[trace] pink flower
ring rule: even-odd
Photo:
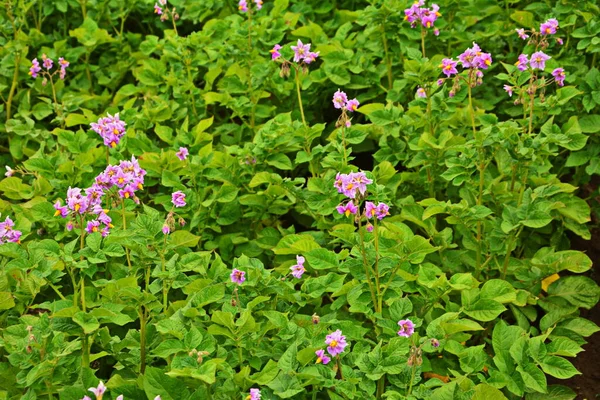
[[[249,400],[260,400],[261,398],[260,390],[256,388],[251,388],[250,391],[250,395],[246,398]]]
[[[14,171],[11,167],[7,166],[5,166],[6,171],[5,174],[6,177],[10,177],[13,176],[14,172]]]
[[[170,233],[170,229],[169,225],[165,223],[162,228],[162,232],[164,235],[168,235]]]
[[[405,319],[407,320],[400,320],[398,323],[399,327],[400,325],[400,330],[398,331],[398,335],[401,336],[409,338],[414,332],[414,323],[409,319]]]
[[[516,63],[515,64],[520,71],[524,71],[528,68],[527,65],[529,61],[528,59],[528,55],[524,54],[520,54],[518,58],[518,62]]]
[[[311,44],[303,44],[299,38],[296,46],[291,46],[291,48],[294,52],[294,56],[293,60],[298,63],[306,57],[310,51]]]
[[[377,208],[373,202],[371,202],[367,201],[365,204],[365,216],[369,219],[373,218],[374,217],[376,212],[376,208]]]
[[[372,233],[374,229],[374,225],[369,222],[368,222],[366,226],[366,228],[367,232]]]
[[[126,123],[119,118],[119,114],[118,113],[113,116],[107,113],[107,117],[102,117],[95,123],[90,124],[91,129],[100,135],[103,139],[105,145],[114,148],[117,146],[120,140],[126,134]]]
[[[298,255],[296,256],[297,262],[297,264],[296,264],[291,267],[290,268],[292,272],[291,272],[294,277],[298,279],[300,279],[305,271],[305,269],[304,265],[305,259],[303,256]]]
[[[237,269],[233,269],[232,273],[230,274],[230,278],[232,282],[237,284],[240,285],[246,280],[245,275],[245,271],[242,271]]]
[[[528,36],[525,32],[525,29],[521,28],[522,29],[515,29],[515,30],[520,38],[523,40],[525,40],[529,38],[529,34]]]
[[[306,56],[304,58],[304,62],[307,64],[309,64],[315,61],[318,56],[319,56],[320,52],[308,52]]]
[[[65,218],[67,215],[68,217],[69,212],[68,208],[66,206],[62,206],[60,205],[60,201],[57,201],[54,205],[54,207],[56,211],[54,215],[55,216],[59,216],[59,215],[63,218]]]
[[[238,7],[239,11],[243,12],[247,12],[248,10],[247,1],[245,0],[240,0],[238,4]]]
[[[421,87],[419,87],[416,92],[416,96],[420,98],[426,98],[427,96],[425,89]]]
[[[334,94],[332,102],[333,102],[334,108],[339,109],[345,108],[344,107],[348,101],[348,99],[346,93],[341,91],[338,89]]]
[[[162,9],[159,5],[155,3],[154,8],[154,13],[158,14],[156,15],[161,15],[163,14],[163,10]]]
[[[7,216],[4,222],[0,222],[0,244],[7,242],[20,243],[20,238],[23,232],[13,229],[15,225],[11,218]]]
[[[549,35],[556,34],[557,31],[559,27],[559,22],[555,19],[548,19],[548,20],[540,25],[540,33],[543,35]]]
[[[352,112],[356,111],[359,105],[360,105],[359,101],[355,98],[346,102],[345,108],[347,111]]]
[[[263,5],[263,1],[261,0],[254,0],[255,3],[257,7],[257,10],[260,10],[261,9]]]
[[[553,70],[551,74],[553,75],[558,86],[564,86],[565,74],[565,72],[563,68],[557,68]]]
[[[96,388],[89,388],[88,391],[89,391],[95,394],[95,395],[98,400],[102,398],[102,396],[105,392],[107,388],[106,387],[101,380]]]
[[[72,231],[74,227],[74,225],[72,221],[68,221],[66,224],[66,228],[68,231]]]
[[[447,58],[443,58],[441,66],[440,64],[440,68],[442,68],[442,72],[448,77],[450,77],[453,75],[458,73],[456,67],[458,63],[452,59]]]
[[[44,69],[45,68],[49,70],[53,67],[53,60],[49,58],[44,54],[42,56]]]
[[[336,331],[326,336],[325,343],[328,345],[327,350],[330,355],[334,357],[342,353],[347,345],[346,341],[346,337],[342,335],[342,330],[336,330]]]
[[[329,363],[331,359],[326,355],[324,350],[320,349],[321,350],[317,350],[315,353],[317,356],[316,364],[323,363],[321,364],[325,365]]]
[[[59,76],[61,80],[65,80],[64,79],[66,75],[66,69],[70,64],[69,62],[62,57],[59,57],[58,61],[60,69],[60,74]]]
[[[509,97],[512,97],[513,93],[513,87],[512,87],[508,85],[504,85],[504,90],[508,93]]]
[[[544,70],[545,68],[545,62],[551,58],[551,57],[540,51],[537,52],[532,54],[530,61],[530,65],[532,69],[537,69]]]
[[[342,204],[338,205],[336,208],[339,214],[346,215],[344,216],[348,217],[351,215],[355,215],[357,213],[358,209],[355,204],[351,201],[344,205]]]
[[[375,213],[378,219],[381,220],[388,215],[389,215],[389,207],[387,204],[383,203],[379,203],[376,208]]]
[[[34,58],[32,61],[32,66],[30,67],[29,74],[30,75],[34,78],[37,78],[38,74],[41,70],[41,68],[37,59],[38,58]]]
[[[281,53],[278,51],[283,47],[278,44],[276,44],[270,52],[272,56],[272,60],[276,60],[277,58],[281,57]]]
[[[176,156],[181,160],[183,161],[184,160],[188,157],[189,152],[187,148],[184,147],[180,147],[178,152],[176,152]]]
[[[172,202],[175,207],[182,207],[186,206],[186,202],[185,199],[186,195],[182,192],[181,191],[177,191],[172,194]]]
[[[440,343],[438,339],[434,338],[431,339],[431,344],[434,348],[438,348],[440,345]]]

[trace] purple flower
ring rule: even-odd
[[[366,228],[367,232],[372,233],[374,229],[374,225],[369,222],[368,222],[366,226]]]
[[[69,213],[69,211],[67,207],[66,206],[62,206],[60,205],[60,201],[57,201],[54,205],[54,207],[56,211],[54,215],[55,216],[59,216],[59,215],[63,218],[65,218]]]
[[[181,160],[183,161],[184,160],[188,157],[189,152],[187,148],[184,147],[180,147],[178,152],[176,152],[176,156]]]
[[[387,204],[383,203],[379,203],[376,208],[375,213],[378,219],[381,220],[388,215],[389,215],[389,207]]]
[[[420,98],[426,98],[427,96],[425,89],[421,87],[419,87],[416,92],[416,96]]]
[[[96,220],[93,220],[88,222],[86,227],[85,230],[90,234],[101,231],[100,225],[101,225],[100,221]]]
[[[44,54],[42,56],[43,63],[43,67],[49,70],[53,67],[53,60],[49,58]]]
[[[360,105],[359,101],[355,98],[354,99],[347,101],[346,106],[345,104],[345,109],[350,112],[353,112],[357,110],[359,105]]]
[[[563,39],[561,38],[556,38],[556,40],[559,45],[563,45]]]
[[[117,400],[124,400],[124,396],[123,395],[119,395],[116,399]]]
[[[513,93],[513,87],[512,87],[508,85],[504,85],[503,87],[506,92],[507,92],[510,97],[512,97]]]
[[[13,229],[15,225],[13,221],[12,221],[10,217],[6,217],[5,221],[0,223],[0,244],[7,242],[20,243],[20,238],[22,234],[20,231]]]
[[[337,210],[339,214],[346,215],[344,216],[349,217],[350,215],[354,215],[357,213],[358,209],[355,204],[351,201],[345,204],[341,204],[336,207],[336,211]]]
[[[97,123],[91,123],[90,125],[91,129],[100,135],[103,139],[105,145],[114,148],[117,146],[121,138],[125,135],[126,129],[126,123],[119,118],[119,114],[118,113],[113,116],[107,113],[107,117],[101,117]]]
[[[10,177],[13,176],[14,172],[14,171],[11,167],[7,166],[5,166],[6,171],[5,174],[6,177]]]
[[[38,74],[41,70],[41,68],[37,59],[38,58],[34,58],[32,61],[32,66],[30,67],[29,74],[30,75],[34,78],[37,78]]]
[[[182,207],[186,206],[185,196],[186,196],[183,192],[179,191],[177,191],[172,194],[172,202],[175,207]]]
[[[440,33],[439,29],[435,28],[433,32],[435,36],[439,36]]]
[[[431,339],[431,344],[434,348],[438,348],[440,345],[440,343],[438,339],[434,338]]]
[[[296,258],[297,260],[297,264],[296,264],[291,267],[290,268],[292,272],[292,274],[295,278],[300,279],[305,271],[305,269],[304,265],[305,259],[303,256],[297,255]]]
[[[558,86],[564,86],[565,74],[565,72],[563,68],[557,68],[553,70],[551,74],[553,75]]]
[[[376,208],[377,208],[373,202],[371,202],[367,201],[365,204],[365,216],[369,219],[373,218],[374,217],[376,212]]]
[[[247,400],[260,400],[261,398],[260,390],[256,388],[251,388],[250,390],[250,394],[247,398]]]
[[[242,271],[237,269],[233,269],[232,273],[230,275],[231,282],[240,285],[246,280],[245,275],[245,271]]]
[[[162,232],[164,235],[168,235],[170,233],[170,229],[169,225],[165,223],[162,228]]]
[[[540,33],[543,35],[549,35],[556,34],[558,27],[559,29],[559,24],[557,20],[555,19],[548,19],[548,20],[540,25]]]
[[[89,396],[85,395],[81,400],[92,400]]]
[[[335,181],[334,185],[338,190],[339,193],[342,193],[353,200],[356,196],[357,190],[363,197],[366,192],[368,184],[372,183],[372,180],[368,179],[363,172],[356,172],[358,173],[342,174],[338,174]]]
[[[528,36],[525,32],[525,29],[521,28],[522,29],[515,29],[515,30],[520,38],[523,40],[525,40],[529,38],[529,34]]]
[[[93,393],[94,393],[97,399],[101,399],[107,388],[106,387],[101,380],[96,388],[90,388],[87,390]]]
[[[135,196],[135,192],[132,186],[131,185],[127,185],[122,189],[118,191],[118,193],[120,197],[125,199],[134,198]]]
[[[530,65],[532,69],[537,69],[544,70],[545,66],[545,62],[551,58],[551,57],[540,51],[537,52],[532,54],[530,61]]]
[[[338,89],[334,94],[333,99],[332,101],[334,106],[336,109],[340,109],[344,108],[344,107],[348,101],[348,99],[346,93],[341,91]]]
[[[519,62],[515,63],[520,71],[524,71],[528,68],[527,65],[529,61],[528,59],[528,55],[526,54],[522,54],[518,56],[518,61]]]
[[[492,63],[492,58],[490,53],[481,53],[481,54],[477,56],[478,63],[478,67],[483,69],[487,69]]]
[[[400,325],[400,330],[398,331],[398,335],[401,336],[409,338],[414,332],[414,323],[409,319],[405,319],[407,320],[400,320],[398,323],[399,327]]]
[[[438,79],[436,83],[437,83],[438,86],[442,86],[444,82],[444,79]]]
[[[317,57],[319,56],[320,52],[308,52],[306,56],[304,58],[304,62],[307,64],[309,64],[316,60]]]
[[[160,0],[158,1],[160,5],[165,6],[166,6],[167,2],[167,0]]]
[[[270,52],[272,56],[272,60],[276,60],[277,58],[281,57],[281,53],[278,51],[283,47],[278,44],[276,44]]]
[[[72,221],[68,221],[66,224],[66,228],[68,231],[72,231],[74,227],[74,225]]]
[[[291,46],[291,48],[294,52],[294,56],[293,60],[298,63],[306,57],[310,51],[311,44],[303,44],[300,39],[298,39],[297,44],[297,46]]]
[[[405,20],[411,23],[412,28],[416,27],[419,20],[423,27],[428,28],[433,27],[435,22],[441,15],[439,12],[439,6],[436,4],[432,4],[431,8],[424,7],[424,0],[418,0],[409,8],[404,10],[405,16]],[[439,34],[439,30],[436,34],[434,31],[435,35]]]
[[[324,350],[320,349],[321,350],[317,350],[315,353],[317,356],[316,364],[322,363],[324,365],[328,364],[330,361],[331,360],[329,356],[326,355]]]
[[[240,0],[238,4],[238,7],[239,11],[243,12],[247,12],[248,11],[247,2],[246,0]]]
[[[261,0],[254,0],[255,3],[257,7],[257,10],[260,10],[261,9],[263,5],[263,1]]]
[[[440,64],[440,68],[442,68],[442,72],[448,77],[450,77],[453,75],[458,73],[456,67],[458,63],[452,59],[447,58],[443,58],[441,66]]]
[[[70,63],[62,57],[59,57],[58,64],[59,62],[60,70],[60,75],[59,75],[61,80],[65,80],[64,79],[66,75],[66,68],[69,67]]]
[[[328,345],[327,350],[330,355],[334,357],[342,353],[347,345],[345,336],[342,335],[342,331],[338,329],[334,332],[326,336],[325,343]]]
[[[154,8],[154,13],[158,14],[156,15],[161,15],[163,14],[163,10],[162,9],[159,5],[155,3]]]

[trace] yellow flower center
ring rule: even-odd
[[[491,61],[488,59],[486,59],[485,62],[485,64],[489,66],[490,64],[491,66]]]
[[[98,232],[98,227],[94,226],[92,229],[92,232]]]
[[[338,344],[339,343],[335,340],[332,340],[330,343],[330,347],[336,347]]]
[[[116,141],[115,143],[114,141],[110,143],[110,146],[113,148],[117,147],[116,146]]]
[[[124,196],[125,198],[129,198],[130,197],[130,193],[129,192],[125,192]]]
[[[76,212],[78,212],[81,206],[79,205],[81,204],[75,204],[74,208]]]
[[[346,217],[348,217],[351,213],[350,209],[346,209],[345,212]]]
[[[120,184],[124,183],[124,178],[119,178],[118,181],[119,185]]]
[[[320,357],[318,357],[316,361],[316,364],[318,364],[322,362],[322,358]]]
[[[57,216],[61,214],[61,211],[60,210],[56,210],[54,216]]]
[[[426,25],[427,25],[427,28],[430,28],[431,26],[431,22],[428,21]]]

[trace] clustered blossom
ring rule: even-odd
[[[557,19],[551,18],[541,24],[540,27],[539,32],[534,29],[530,30],[526,30],[522,28],[515,29],[520,39],[525,40],[530,39],[528,43],[544,49],[549,46],[548,40],[549,36],[556,34],[559,28],[559,23]],[[555,39],[558,44],[562,45],[564,41],[560,38],[556,37]]]
[[[450,58],[445,58],[439,66],[447,78],[439,79],[437,83],[440,87],[445,80],[454,76],[454,82],[452,88],[449,93],[449,97],[454,97],[455,93],[460,87],[460,82],[457,76],[458,72],[456,66],[460,63],[463,68],[469,71],[468,78],[469,86],[482,85],[483,72],[481,70],[487,70],[493,62],[491,54],[483,52],[477,43],[473,42],[473,46],[467,49],[458,56],[458,62]],[[422,93],[416,92],[419,97],[426,97],[424,89]]]
[[[246,398],[246,400],[260,400],[261,398],[261,394],[259,389],[257,388],[252,388],[250,389],[250,393]]]
[[[172,16],[174,21],[178,20],[180,16],[176,13],[176,9],[174,6],[171,11],[170,9],[166,7],[167,3],[167,0],[158,0],[158,3],[155,3],[154,8],[154,13],[160,16],[160,20],[164,22],[168,19],[170,13]]]
[[[334,108],[342,110],[342,115],[338,119],[336,123],[336,127],[342,126],[351,127],[351,119],[346,112],[351,112],[357,111],[358,107],[360,104],[356,98],[349,100],[345,92],[338,90],[334,93],[332,101]]]
[[[11,218],[7,216],[4,222],[0,222],[0,244],[9,242],[16,243],[20,243],[20,238],[23,232],[13,229],[15,225]]]
[[[294,265],[290,267],[291,273],[295,278],[300,279],[306,270],[305,269],[304,265],[305,259],[303,256],[298,255],[296,256],[297,264]]]
[[[126,122],[120,120],[118,113],[113,116],[107,113],[107,117],[102,117],[95,123],[90,124],[92,130],[99,134],[103,139],[105,145],[115,149],[121,139],[125,135],[126,129]]]
[[[317,358],[316,362],[317,364],[321,363],[324,365],[328,364],[330,361],[331,360],[329,356],[326,355],[324,350],[320,349],[315,352],[316,356],[317,354]]]
[[[142,190],[146,171],[140,167],[138,162],[133,155],[131,161],[123,160],[117,165],[110,165],[100,174],[96,177],[92,186],[85,189],[69,187],[66,200],[66,206],[61,206],[60,200],[54,204],[55,216],[67,217],[71,215],[88,215],[94,217],[86,224],[86,231],[90,233],[99,232],[104,236],[109,235],[109,229],[113,227],[111,218],[107,215],[108,211],[102,207],[103,197],[113,188],[117,188],[117,194],[122,199],[131,199],[139,204],[139,200],[135,194],[137,190]],[[68,230],[73,229],[73,224],[71,220],[67,225]]]
[[[439,12],[439,6],[436,4],[432,4],[431,8],[423,7],[426,1],[422,0],[417,0],[411,7],[404,10],[405,16],[405,20],[411,23],[411,27],[415,28],[419,22],[424,28],[433,28],[435,21],[442,15]],[[434,29],[435,36],[439,34],[439,30]]]
[[[492,58],[490,53],[486,53],[482,52],[481,48],[474,42],[473,47],[465,50],[458,58],[462,65],[464,69],[474,68],[487,69],[492,63]]]
[[[230,275],[231,282],[240,285],[246,280],[245,275],[246,272],[237,269],[233,269],[232,273]]]
[[[362,196],[364,196],[367,190],[367,185],[372,183],[373,181],[367,178],[364,172],[355,172],[357,173],[343,174],[338,173],[334,183],[334,187],[338,189],[338,193],[342,193],[349,198],[352,199],[356,198],[357,192]]]
[[[54,65],[54,61],[43,53],[42,58],[42,66],[48,71],[43,71],[36,57],[32,60],[32,64],[29,70],[29,74],[33,79],[37,78],[40,72],[50,78],[58,72],[60,80],[64,80],[66,76],[66,69],[71,64],[61,56],[58,60],[59,70],[55,71],[51,74],[50,71]],[[43,82],[45,86],[46,77]]]
[[[244,12],[248,12],[248,7],[247,0],[239,0],[238,7],[239,11]],[[254,0],[254,2],[256,5],[257,10],[261,10],[263,5],[263,1],[261,0]]]
[[[346,337],[342,335],[342,331],[338,329],[334,332],[326,336],[325,344],[326,342],[327,346],[327,350],[330,355],[334,357],[342,353],[347,345]]]
[[[405,319],[407,320],[400,320],[398,323],[399,327],[400,325],[400,330],[398,331],[398,335],[404,337],[411,337],[414,332],[414,323],[409,319]]]
[[[308,65],[314,62],[319,56],[320,52],[314,52],[310,51],[311,47],[311,43],[304,44],[299,38],[295,46],[290,46],[294,54],[292,62],[282,57],[281,50],[283,46],[276,44],[270,52],[273,60],[282,64],[280,72],[280,77],[289,77],[291,67],[294,67],[297,75],[301,70],[305,75],[308,71]]]
[[[380,203],[377,205],[371,202],[367,201],[365,204],[365,216],[369,219],[376,217],[380,220],[386,217],[389,213],[389,206],[384,203]]]

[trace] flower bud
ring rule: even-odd
[[[315,324],[319,324],[320,320],[320,318],[315,312],[312,316],[312,323]]]

